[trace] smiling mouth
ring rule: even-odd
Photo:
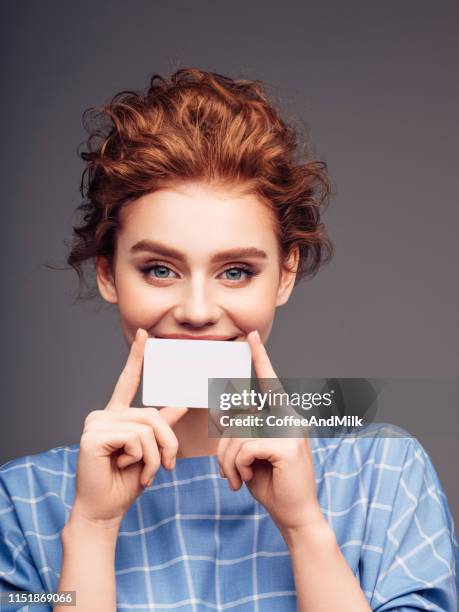
[[[158,335],[159,336],[153,336],[153,338],[168,339],[180,339],[193,340],[226,341],[234,341],[240,336],[236,336],[229,338],[218,337],[206,336],[196,336],[174,335],[169,335],[171,336],[166,335],[162,336]]]

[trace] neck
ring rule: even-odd
[[[177,458],[185,457],[216,455],[219,441],[218,437],[209,437],[208,431],[209,427],[208,422],[208,409],[204,408],[191,408],[172,428],[178,440],[179,446],[177,454]]]

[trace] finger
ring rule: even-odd
[[[258,332],[255,330],[249,333],[247,337],[248,342],[251,349],[256,375],[260,378],[268,378],[277,379],[277,376],[273,368],[266,350],[259,336]]]
[[[268,441],[261,439],[254,439],[249,441],[240,448],[235,462],[237,468],[243,471],[247,468],[251,466],[256,459],[268,461],[273,464],[277,460],[277,456],[273,450],[272,441],[277,439],[271,439]]]
[[[191,409],[187,407],[163,407],[158,410],[159,415],[163,418],[168,425],[171,426],[175,425],[186,413]]]
[[[213,433],[217,433],[216,437],[220,437],[223,432],[225,428],[221,425],[220,421],[221,411],[218,407],[213,406],[209,406],[208,410],[209,426],[209,434],[211,430],[211,426],[213,426]]]
[[[172,469],[175,465],[175,461],[178,449],[178,441],[175,434],[167,422],[160,416],[160,412],[156,408],[150,407],[143,408],[131,407],[115,411],[108,411],[103,410],[90,413],[85,421],[85,427],[91,427],[92,424],[99,421],[112,423],[118,421],[138,423],[149,427],[159,448],[161,455],[161,461],[166,469]]]
[[[245,416],[252,408],[245,408],[239,411],[235,412],[233,405],[229,414],[225,412],[226,408],[224,410],[221,406],[221,395],[220,397],[220,407],[218,401],[214,402],[211,406],[208,407],[208,426],[209,434],[212,433],[212,437],[217,437],[228,436],[233,429],[236,429],[236,435],[233,437],[238,437],[236,428],[227,424],[223,425],[222,420],[222,416],[229,416],[233,417],[242,415]],[[239,381],[231,380],[226,380],[224,392],[228,394],[238,393],[245,389],[246,385],[242,384],[242,387],[240,387]]]
[[[236,490],[240,488],[242,484],[242,478],[235,464],[235,459],[242,445],[248,441],[246,439],[236,438],[232,438],[227,446],[226,446],[222,462],[223,470],[227,477],[233,490]]]
[[[220,474],[222,478],[226,478],[225,471],[224,473],[223,466],[223,460],[226,450],[227,447],[231,439],[232,438],[221,438],[218,444],[217,451],[217,460],[219,464],[220,470]]]
[[[280,393],[284,393],[285,391],[274,370],[265,347],[261,340],[258,332],[255,330],[248,334],[247,338],[251,351],[255,370],[261,393],[267,393],[271,390]]]
[[[132,431],[103,431],[89,430],[82,434],[80,442],[80,452],[84,453],[86,451],[92,455],[105,458],[110,456],[113,452],[122,449],[130,456],[134,459],[133,463],[138,461],[143,457],[143,452],[141,442],[137,433]]]
[[[163,466],[172,470],[175,466],[177,453],[179,445],[178,440],[169,423],[162,417],[159,411],[153,414],[153,423],[151,426],[153,429],[155,438],[160,449]],[[140,409],[141,413],[144,410]]]
[[[154,477],[158,470],[160,465],[160,455],[154,434],[152,428],[146,425],[129,421],[113,421],[107,422],[102,420],[91,424],[91,430],[95,431],[99,434],[102,432],[131,432],[136,433],[141,443],[142,455],[141,457],[129,455],[129,453],[122,454],[117,457],[116,463],[119,468],[123,469],[132,464],[137,463],[141,458],[145,464],[140,476],[141,486],[146,486],[149,481]]]
[[[246,455],[241,454],[243,449],[248,450],[244,448],[250,443],[249,451],[252,447],[252,443],[256,443],[261,442],[261,447],[265,448],[263,441],[253,438],[252,439],[246,440],[239,448],[234,460],[235,467],[240,475],[243,481],[249,481],[253,476],[253,468],[251,467],[255,459],[266,459],[266,456],[262,457],[258,455],[256,457],[250,454]],[[266,455],[271,455],[271,449],[266,446]],[[269,446],[271,446],[271,442],[270,440]],[[255,445],[253,448],[258,448]]]
[[[130,405],[136,394],[141,378],[144,352],[146,341],[148,338],[148,334],[144,329],[139,328],[130,349],[127,361],[119,377],[111,398],[107,405],[106,410],[118,410]]]

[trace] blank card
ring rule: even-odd
[[[248,342],[231,341],[148,338],[146,342],[144,353],[142,403],[146,406],[168,406],[198,408],[208,408],[208,378],[238,378],[251,379],[251,352]]]

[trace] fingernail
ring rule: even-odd
[[[140,337],[142,328],[138,328],[136,333],[135,340],[138,340]]]
[[[254,330],[253,335],[256,341],[259,342],[260,342],[260,336],[258,330]]]

